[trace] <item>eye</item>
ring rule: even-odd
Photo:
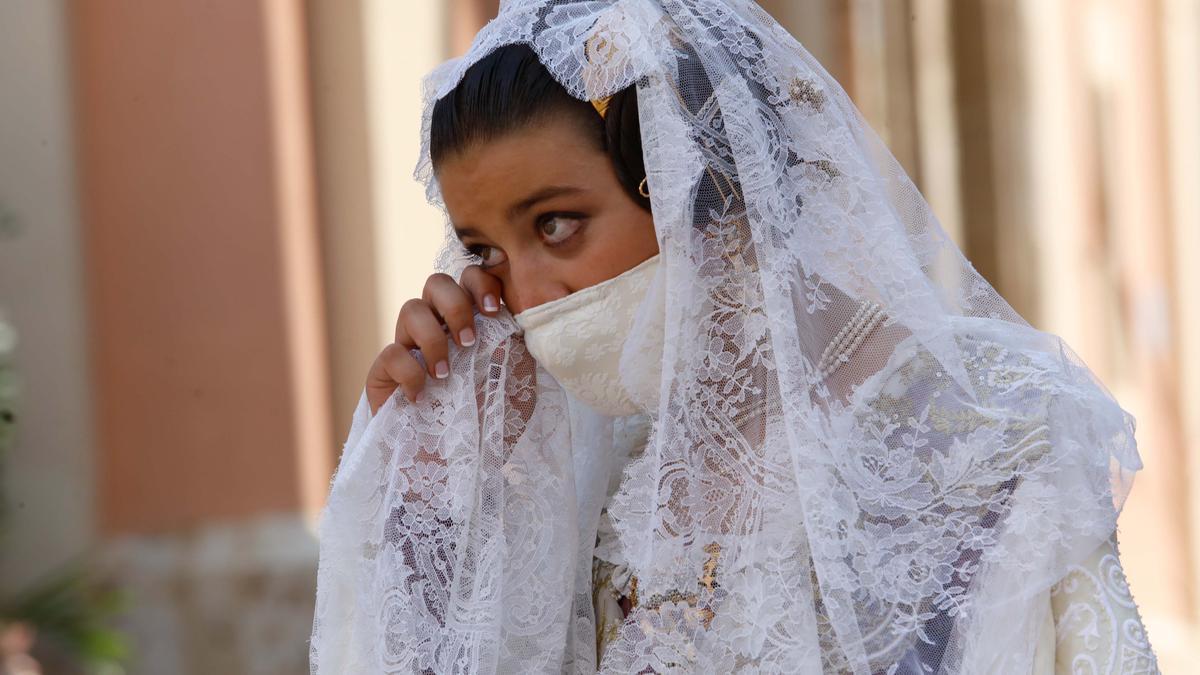
[[[503,263],[506,259],[505,254],[499,249],[492,246],[478,244],[466,246],[469,255],[477,261],[480,266],[486,269]]]
[[[561,244],[579,231],[583,225],[583,219],[565,214],[549,214],[538,220],[538,227],[539,233],[546,242],[552,245]]]

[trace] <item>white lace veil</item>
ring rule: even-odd
[[[610,464],[614,422],[577,403],[532,361],[511,318],[479,319],[477,345],[451,353],[452,377],[432,384],[423,403],[409,404],[397,393],[372,417],[361,398],[321,522],[319,586],[311,647],[313,673],[743,672],[934,673],[1029,672],[1042,592],[1110,535],[1139,461],[1130,417],[1059,338],[1031,328],[971,266],[940,227],[930,207],[836,82],[795,39],[750,0],[507,0],[464,57],[442,64],[426,81],[425,151],[417,170],[435,204],[441,200],[427,156],[431,104],[454,87],[468,66],[504,43],[528,43],[571,95],[594,100],[634,84],[661,264],[637,321],[646,326],[667,302],[662,352],[642,343],[653,331],[635,330],[621,359],[625,372],[644,366],[644,353],[662,354],[660,395],[646,452],[626,469],[610,510],[624,555],[638,580],[638,603],[597,665],[590,590],[592,546]],[[441,268],[455,273],[454,256],[442,256]]]

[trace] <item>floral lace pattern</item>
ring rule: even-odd
[[[1156,659],[1120,562],[1117,538],[1115,533],[1084,561],[1071,566],[1067,574],[1052,588],[1051,597],[1055,627],[1056,643],[1056,672],[1098,674],[1121,673],[1153,674],[1159,672]]]
[[[1037,675],[1064,673],[1114,674],[1119,673],[1158,674],[1157,662],[1120,563],[1115,532],[1085,560],[1070,566],[1064,576],[1044,593],[1047,621],[1036,646],[1033,672]],[[637,581],[617,554],[615,533],[602,522],[594,562],[593,597],[598,658],[602,659],[609,646],[617,642],[625,616],[618,599],[632,600],[632,608],[638,607]],[[811,581],[814,592],[818,634],[821,639],[823,672],[843,672],[846,668],[845,661],[836,659],[836,640],[815,577]],[[699,582],[710,591],[718,584],[719,551],[710,548],[710,556]],[[742,634],[754,627],[722,620],[720,627]],[[626,440],[640,445],[630,450],[631,458],[639,457],[646,438],[642,435]],[[716,614],[706,605],[697,617],[710,623]],[[922,673],[920,662],[909,657],[912,664]],[[955,417],[953,424],[963,424],[962,417]]]
[[[478,341],[482,348],[457,353],[454,376],[475,386],[431,388],[423,404],[409,406],[398,392],[371,418],[364,393],[320,523],[321,550],[318,601],[311,658],[314,672],[454,672],[456,664],[483,659],[505,672],[551,671],[559,667],[567,637],[559,627],[569,622],[576,579],[554,552],[574,549],[576,529],[551,526],[575,512],[566,403],[553,381],[541,382],[521,341],[512,339],[513,322],[479,321]],[[503,616],[493,616],[489,607],[504,606]]]
[[[693,565],[694,593],[674,588],[660,594],[673,602],[639,606],[604,666],[615,672],[636,671],[663,658],[660,652],[646,654],[640,646],[649,642],[660,649],[666,635],[679,640],[679,652],[671,659],[690,672],[716,668],[782,670],[807,658],[817,672],[852,672],[855,657],[894,668],[894,672],[935,672],[949,660],[970,661],[969,644],[947,639],[972,626],[977,603],[973,581],[981,577],[1039,579],[1022,585],[1025,601],[1016,616],[1035,616],[1036,597],[1066,570],[1053,562],[1064,552],[1048,544],[1066,532],[1097,538],[1112,530],[1108,507],[1096,498],[1108,483],[1107,466],[1069,466],[1070,457],[1054,457],[1056,401],[1042,380],[1047,371],[1028,354],[1014,352],[993,341],[963,333],[957,338],[975,386],[969,399],[926,351],[897,346],[898,366],[881,371],[857,391],[873,393],[847,405],[837,421],[848,425],[851,453],[827,460],[826,480],[806,483],[813,490],[793,508],[808,517],[807,542],[803,531],[772,533],[782,544],[763,548],[716,536],[706,551],[722,540],[733,559],[719,564],[721,585],[704,584],[712,559]],[[875,627],[858,640],[863,653],[847,655],[837,629],[838,611],[855,608],[854,625]],[[820,653],[805,655],[796,651],[806,630],[819,635]],[[1000,420],[983,410],[1013,409],[1009,396],[1020,400],[1024,415]],[[778,590],[796,586],[797,577],[810,580],[804,593],[792,598]],[[1061,484],[1067,467],[1083,482],[1074,493]],[[713,643],[724,646],[720,662],[697,661],[695,653],[716,653]],[[1015,649],[997,672],[1007,672],[1027,650]],[[785,433],[768,433],[766,446],[786,447]],[[643,458],[627,468],[627,476],[644,473]],[[847,520],[846,503],[857,503],[856,519]],[[617,510],[630,495],[618,492],[614,500]],[[643,598],[652,577],[640,576]]]

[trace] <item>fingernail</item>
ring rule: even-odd
[[[449,372],[448,365],[446,361],[439,361],[435,366],[435,374],[438,379],[443,379],[449,376]]]
[[[417,394],[413,400],[414,403],[423,403],[426,399],[425,391],[421,389]]]
[[[483,303],[485,311],[499,311],[499,304],[495,296],[489,294],[484,296]]]
[[[475,342],[475,334],[472,328],[468,327],[461,330],[459,334],[460,344],[465,347],[473,345]]]

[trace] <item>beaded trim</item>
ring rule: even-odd
[[[854,315],[832,340],[822,353],[818,366],[819,375],[823,378],[833,373],[841,364],[849,361],[850,356],[885,317],[880,304],[870,301],[863,301]]]

